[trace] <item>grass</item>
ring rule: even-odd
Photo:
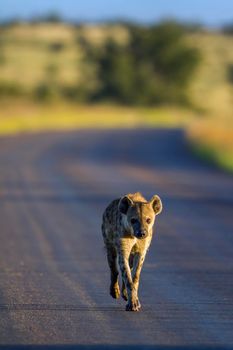
[[[194,153],[202,159],[209,163],[213,164],[229,172],[233,173],[233,159],[232,152],[228,151],[223,151],[220,149],[215,149],[210,146],[212,145],[208,145],[198,144],[193,143],[191,148],[193,152]]]
[[[48,130],[66,130],[84,128],[124,128],[145,126],[150,127],[180,127],[185,128],[187,137],[195,153],[208,161],[213,162],[223,168],[233,172],[233,120],[232,116],[233,106],[233,90],[232,77],[228,75],[233,64],[233,36],[228,36],[215,32],[206,32],[187,33],[187,40],[191,45],[200,49],[202,56],[202,62],[194,77],[189,90],[189,95],[194,105],[199,107],[203,111],[202,119],[198,113],[176,107],[142,108],[105,105],[74,105],[58,101],[51,104],[40,105],[33,102],[14,100],[0,101],[0,134],[12,134],[22,132],[38,132]],[[7,28],[0,28],[0,85],[17,85],[30,97],[35,87],[52,79],[56,81],[57,84],[71,86],[86,79],[92,84],[96,84],[95,67],[89,62],[82,64],[83,49],[79,39],[84,38],[97,48],[107,39],[111,37],[123,44],[128,41],[128,31],[124,26],[118,25],[109,26],[101,25],[77,28],[64,24],[43,24],[31,25],[26,23]],[[50,49],[55,43],[62,43],[62,51],[56,52]],[[49,67],[54,66],[56,70],[53,77],[49,76]]]
[[[228,36],[215,32],[210,33],[206,32],[207,33],[196,33],[188,35],[189,42],[200,50],[202,57],[202,62],[195,75],[191,84],[189,93],[192,98],[193,103],[197,105],[207,112],[212,116],[218,116],[218,118],[225,118],[225,116],[232,115],[233,107],[233,85],[229,75],[229,68],[233,63],[233,36]]]
[[[147,108],[141,108],[107,105],[73,105],[62,102],[42,105],[30,102],[20,101],[12,103],[6,101],[1,103],[0,108],[0,135],[10,135],[18,133],[27,133],[48,131],[71,130],[85,128],[127,128],[150,127],[164,127],[175,128],[180,127],[185,129],[187,138],[194,153],[209,162],[211,162],[228,171],[233,172],[233,126],[232,117],[219,119],[218,117],[203,117],[189,110],[173,107]]]
[[[199,156],[205,160],[214,164],[230,172],[233,172],[233,123],[232,118],[227,118],[221,122],[220,122],[219,118],[214,118],[212,117],[205,120],[193,122],[186,130],[187,139],[188,139],[194,152]]]
[[[196,120],[189,125],[186,129],[186,134],[193,150],[198,156],[228,171],[233,172],[233,85],[229,75],[229,68],[233,63],[233,36],[228,36],[215,32],[210,33],[196,33],[188,35],[188,40],[195,46],[201,50],[203,60],[195,76],[191,85],[190,92],[194,103],[204,110],[202,119]]]
[[[0,82],[5,83],[16,83],[21,86],[29,95],[32,89],[49,79],[46,68],[50,65],[55,65],[57,68],[56,81],[60,86],[67,85],[74,86],[80,81],[86,78],[83,73],[83,64],[81,60],[84,51],[79,42],[83,37],[94,46],[101,46],[107,38],[111,38],[121,43],[128,41],[128,32],[123,26],[117,25],[108,26],[100,25],[92,25],[77,29],[71,25],[59,23],[59,24],[38,23],[33,25],[28,23],[22,23],[4,29],[0,27],[0,53],[4,54],[4,61],[0,66]],[[62,49],[58,51],[51,49],[53,45],[58,43],[62,45]],[[93,68],[92,65],[89,61],[86,65],[91,72]]]
[[[64,103],[44,105],[22,102],[11,104],[7,102],[0,107],[0,134],[11,134],[23,132],[39,132],[47,130],[55,131],[58,130],[67,130],[85,128],[118,128],[147,127],[183,127],[196,117],[193,112],[183,109],[163,107],[159,108],[141,108],[107,105],[73,105]]]

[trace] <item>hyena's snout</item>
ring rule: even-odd
[[[144,238],[148,236],[148,231],[146,227],[137,219],[133,219],[135,218],[131,219],[131,223],[134,235],[136,238],[140,239]]]
[[[140,239],[145,238],[148,234],[147,230],[144,228],[140,228],[137,230],[135,230],[135,236]]]

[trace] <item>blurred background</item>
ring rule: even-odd
[[[19,132],[97,127],[180,127],[184,128],[189,145],[199,156],[229,171],[233,169],[233,2],[229,0],[215,1],[211,0],[195,1],[176,0],[175,2],[166,0],[122,1],[112,1],[110,6],[108,0],[100,0],[80,2],[70,0],[62,1],[42,0],[38,3],[25,0],[9,0],[1,5],[0,22],[0,134],[7,134]]]

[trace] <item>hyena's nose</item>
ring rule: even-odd
[[[139,237],[142,238],[146,236],[146,230],[145,229],[141,229],[138,234]]]

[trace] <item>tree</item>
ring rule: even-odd
[[[100,88],[95,95],[96,100],[105,98],[112,99],[122,103],[137,104],[153,104],[169,102],[174,103],[183,103],[188,100],[186,89],[200,60],[200,55],[198,50],[188,46],[184,39],[184,28],[176,23],[172,22],[165,22],[160,24],[149,27],[130,26],[130,39],[127,45],[120,45],[112,40],[108,40],[102,50],[99,50],[97,54],[92,55],[98,67],[98,77],[101,83]]]

